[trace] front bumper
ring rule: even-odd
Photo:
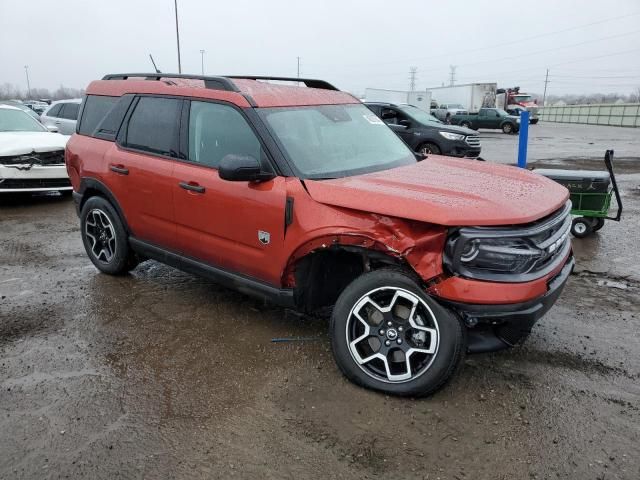
[[[529,334],[534,324],[555,304],[561,293],[575,264],[574,257],[570,256],[560,271],[546,281],[546,293],[534,299],[520,303],[491,305],[483,304],[470,304],[441,300],[443,304],[456,312],[464,321],[468,328],[468,353],[477,353],[501,350],[515,345],[526,338]]]
[[[34,165],[27,169],[22,165],[8,166],[0,165],[0,193],[31,192],[58,190],[58,191],[71,190],[72,188],[65,165]]]

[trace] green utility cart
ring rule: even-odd
[[[548,169],[535,169],[534,172],[547,177],[565,186],[569,191],[572,204],[571,213],[574,217],[571,230],[573,235],[578,238],[583,238],[599,230],[604,226],[605,220],[619,221],[622,213],[622,204],[612,165],[614,150],[606,150],[604,161],[607,171],[564,170]],[[617,206],[616,216],[609,216],[609,212],[613,195],[615,195]]]

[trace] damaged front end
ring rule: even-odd
[[[64,157],[64,149],[56,149],[51,151],[39,152],[34,152],[16,155],[0,156],[0,192],[44,191],[51,190],[71,190],[71,184],[67,175]]]

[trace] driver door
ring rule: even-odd
[[[383,107],[381,111],[381,118],[392,130],[404,140],[407,145],[412,146],[413,136],[413,131],[410,126],[411,122],[407,116],[393,107]],[[400,123],[405,123],[404,125]]]

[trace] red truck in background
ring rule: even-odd
[[[520,92],[520,87],[516,86],[517,87],[496,90],[496,107],[504,110],[513,115],[519,115],[522,110],[527,110],[530,114],[530,124],[537,124],[539,119],[538,116],[538,112],[539,108],[536,100],[534,100],[530,94]]]

